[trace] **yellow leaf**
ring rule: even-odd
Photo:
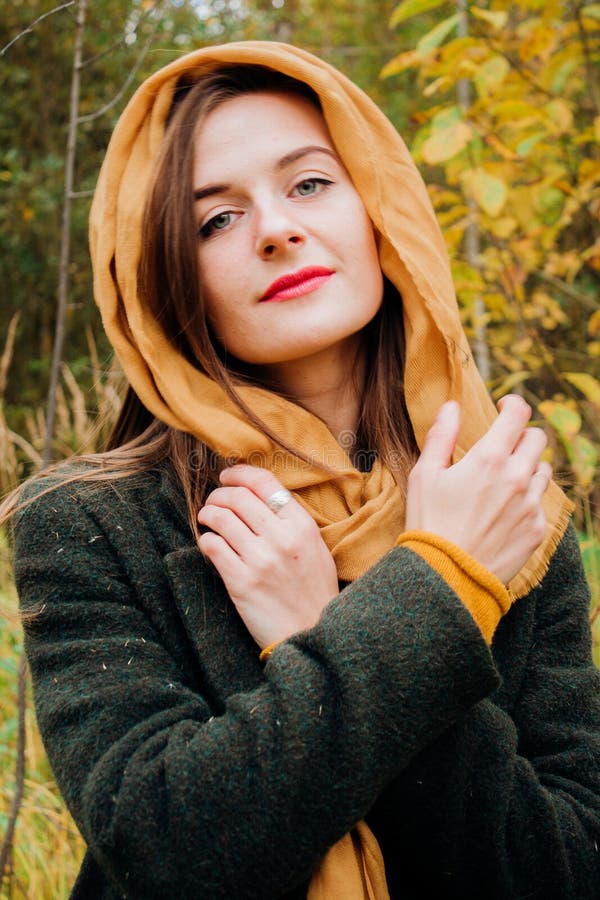
[[[390,25],[392,28],[401,23],[414,16],[439,7],[445,3],[445,0],[403,0],[395,9],[392,14],[390,21]]]
[[[468,124],[462,121],[456,121],[447,127],[434,131],[422,146],[422,156],[425,162],[431,165],[435,165],[447,161],[462,151],[468,144],[472,137],[472,129]]]
[[[418,41],[416,49],[421,56],[425,56],[435,49],[440,46],[448,35],[458,24],[460,16],[458,13],[439,23],[429,32]]]
[[[428,84],[423,90],[423,95],[427,97],[433,96],[439,91],[446,91],[451,84],[451,79],[447,76],[441,76]]]
[[[587,330],[590,337],[596,337],[600,332],[600,310],[596,310],[591,316],[588,322],[588,326]]]
[[[12,180],[12,172],[9,170],[4,170],[0,172],[0,180],[6,182]]]
[[[511,348],[514,353],[519,356],[523,356],[530,351],[533,345],[532,338],[527,336],[513,343]]]
[[[474,80],[479,96],[485,96],[499,86],[504,80],[510,69],[510,65],[504,57],[497,55],[488,60],[476,69],[474,76]]]
[[[515,371],[509,375],[494,389],[493,393],[494,399],[498,399],[503,396],[514,391],[514,388],[527,381],[531,374],[529,371]]]
[[[504,159],[510,161],[515,161],[521,157],[509,147],[494,134],[489,134],[484,136],[484,142],[493,149]]]
[[[572,111],[566,102],[560,98],[547,104],[545,108],[546,112],[557,129],[555,133],[562,134],[569,132],[573,125],[573,116]]]
[[[421,63],[421,57],[414,49],[400,54],[385,65],[381,71],[380,77],[385,78],[402,72],[412,67]]]
[[[506,202],[508,193],[506,184],[502,180],[479,168],[466,171],[463,175],[461,180],[467,192],[472,196],[483,211],[493,218],[499,215]]]
[[[496,237],[504,240],[509,238],[518,226],[516,218],[505,216],[491,220],[488,226],[489,231]]]
[[[558,33],[557,29],[549,25],[541,23],[529,29],[528,33],[523,36],[519,43],[518,50],[520,58],[524,61],[528,62],[536,58],[544,60],[549,57],[556,44]]]
[[[480,271],[476,268],[466,262],[459,260],[453,261],[452,269],[454,281],[461,289],[467,288],[481,292],[485,286]]]
[[[587,350],[588,354],[592,357],[600,357],[600,341],[592,341],[587,344]]]
[[[600,180],[600,161],[591,159],[583,159],[580,165],[578,175],[580,182],[583,182]]]
[[[498,30],[503,28],[505,26],[508,19],[508,11],[492,11],[483,9],[473,4],[470,7],[470,12],[474,17],[487,22],[492,25],[492,27]]]
[[[594,119],[594,128],[595,138],[600,144],[600,115]]]
[[[564,378],[572,384],[595,406],[600,410],[600,382],[592,376],[587,373],[564,373]]]
[[[542,119],[542,114],[539,108],[527,102],[518,100],[505,100],[491,106],[489,112],[499,121],[505,121],[513,124],[517,122],[523,124],[532,121],[536,121]]]

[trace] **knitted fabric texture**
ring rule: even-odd
[[[492,638],[502,616],[508,612],[511,602],[509,593],[503,584],[492,573],[459,547],[446,539],[434,534],[417,530],[404,532],[399,538],[396,544],[407,547],[417,553],[434,569],[438,572],[455,592],[473,616],[481,630],[486,643],[491,644]]]
[[[195,435],[223,458],[257,461],[271,470],[313,516],[334,558],[342,581],[355,580],[392,548],[404,525],[404,504],[391,472],[377,460],[369,473],[359,472],[324,423],[304,409],[266,390],[245,386],[237,389],[242,399],[276,434],[307,457],[327,461],[329,471],[303,463],[274,444],[246,418],[215,382],[198,371],[179,354],[138,296],[137,275],[142,239],[141,224],[144,205],[175,90],[181,77],[200,76],[224,64],[260,64],[306,82],[317,93],[333,142],[363,201],[377,233],[381,268],[401,294],[406,334],[405,399],[417,441],[420,447],[442,403],[452,397],[463,406],[463,423],[455,455],[455,462],[483,435],[495,417],[495,410],[474,364],[460,322],[445,245],[424,184],[405,145],[389,121],[361,90],[331,66],[302,50],[277,42],[241,42],[198,50],[179,59],[154,74],[135,93],[116,126],[101,171],[91,211],[90,238],[95,293],[105,328],[129,381],[142,402],[153,414],[173,427]],[[548,524],[547,537],[509,585],[513,597],[523,596],[540,581],[567,524],[570,503],[555,484],[549,485],[544,503]]]

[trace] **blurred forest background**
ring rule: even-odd
[[[479,366],[496,398],[512,390],[523,394],[550,435],[548,457],[576,505],[575,521],[594,596],[591,611],[596,663],[600,663],[600,555],[598,509],[600,495],[600,3],[547,0],[457,0],[196,0],[73,0],[66,2],[0,0],[0,442],[0,494],[4,494],[47,460],[98,447],[118,407],[121,384],[93,304],[86,224],[91,194],[110,133],[129,96],[145,76],[182,53],[207,44],[252,38],[290,41],[335,64],[367,91],[403,133],[424,175],[447,240],[463,319]],[[21,653],[21,634],[17,622],[0,619],[0,857],[1,897],[67,898],[82,852],[82,842],[60,800],[37,733]],[[0,533],[0,608],[14,610],[8,537]]]

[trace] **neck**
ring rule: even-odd
[[[350,451],[352,442],[349,435],[356,435],[359,416],[360,400],[364,378],[365,362],[359,335],[353,335],[342,343],[312,356],[279,364],[273,364],[263,369],[264,379],[277,390],[321,419],[344,448]]]

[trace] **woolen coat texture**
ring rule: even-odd
[[[113,483],[67,484],[37,499],[20,512],[16,525],[16,576],[23,609],[39,611],[26,626],[26,647],[32,673],[39,725],[56,779],[89,848],[72,898],[118,898],[303,898],[312,872],[328,848],[365,817],[384,853],[391,897],[398,900],[426,898],[562,900],[596,900],[600,894],[600,683],[590,657],[589,597],[574,533],[568,530],[541,585],[516,603],[500,625],[490,652],[471,616],[445,582],[411,549],[396,548],[330,603],[316,626],[277,646],[265,667],[221,581],[192,542],[184,500],[167,468]],[[34,493],[50,483],[38,480]]]

